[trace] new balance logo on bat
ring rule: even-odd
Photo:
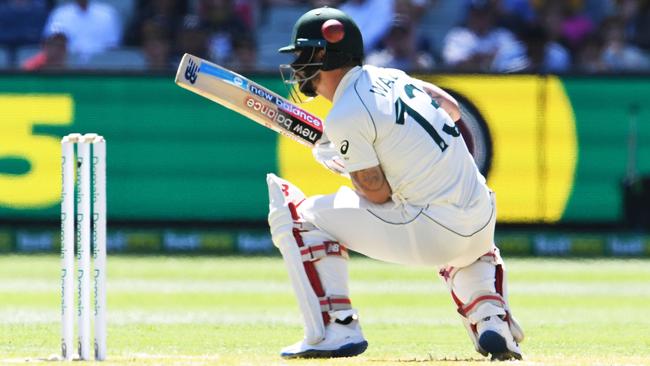
[[[323,133],[323,124],[321,119],[297,106],[269,89],[257,84],[246,78],[220,66],[186,53],[182,59],[176,74],[175,81],[178,85],[248,117],[253,121],[273,130],[309,147],[313,147],[314,143],[320,139]]]
[[[251,84],[248,89],[253,93],[272,103],[277,105],[281,109],[302,120],[318,128],[321,128],[322,124],[321,120],[317,117],[286,101],[279,98],[263,89]]]
[[[275,122],[287,131],[291,131],[295,134],[303,137],[312,143],[313,143],[319,139],[321,134],[317,131],[314,131],[312,126],[300,122],[285,111],[276,109],[251,97],[246,97],[245,101],[245,105],[250,109],[267,118],[271,121]]]
[[[190,59],[184,74],[186,80],[187,80],[192,84],[196,83],[198,69],[198,65],[191,59]]]

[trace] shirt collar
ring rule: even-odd
[[[360,74],[362,70],[362,66],[355,66],[346,73],[341,80],[338,85],[335,91],[333,98],[332,103],[336,103],[343,93],[348,87],[352,83],[357,79]]]

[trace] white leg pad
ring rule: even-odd
[[[295,294],[303,317],[304,325],[304,336],[307,343],[314,344],[323,340],[325,336],[325,326],[320,309],[320,302],[313,289],[305,271],[299,247],[293,235],[294,221],[288,205],[295,197],[289,198],[288,186],[286,182],[270,173],[267,177],[267,182],[269,193],[269,214],[268,219],[273,242],[280,250]],[[295,194],[299,198],[300,194]]]
[[[270,173],[267,177],[269,193],[269,224],[274,244],[280,249],[304,320],[305,344],[313,345],[323,341],[327,335],[326,328],[330,323],[338,319],[351,311],[356,319],[356,313],[351,307],[348,288],[347,250],[332,238],[312,225],[299,218],[296,208],[304,199],[304,194],[290,183]]]
[[[451,289],[460,300],[465,304],[469,303],[474,294],[479,293],[496,293],[495,284],[495,266],[491,263],[479,260],[466,267],[457,270],[451,281]]]
[[[309,248],[309,255],[304,255],[302,260],[312,260],[317,270],[324,289],[327,294],[333,294],[346,296],[349,294],[348,283],[348,256],[346,248],[338,243],[330,236],[313,226],[304,229],[309,229],[300,233],[304,244]]]
[[[325,336],[325,326],[320,308],[320,302],[312,287],[304,269],[302,260],[295,242],[291,242],[289,240],[276,243],[279,248],[284,260],[299,307],[303,316],[304,326],[304,337],[308,344],[315,344],[323,340]]]
[[[454,301],[458,307],[458,311],[477,351],[485,355],[485,351],[479,347],[477,325],[485,319],[495,316],[505,320],[515,342],[521,342],[525,337],[522,329],[512,315],[507,300],[507,290],[504,265],[497,248],[490,252],[468,266],[460,268],[449,267],[442,269],[440,273],[446,281],[450,290]]]

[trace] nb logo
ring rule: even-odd
[[[185,79],[189,81],[191,84],[195,83],[197,79],[198,65],[191,59],[190,59],[184,74]]]
[[[324,242],[324,243],[326,247],[325,249],[327,254],[332,255],[342,255],[342,251],[343,251],[341,246],[338,242],[330,241],[329,241]]]
[[[342,250],[340,250],[340,245],[336,243],[331,243],[327,248],[327,253],[338,253]]]

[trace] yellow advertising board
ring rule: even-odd
[[[441,77],[429,76],[422,78],[462,96],[470,102],[486,124],[492,148],[491,166],[487,175],[489,185],[498,195],[498,220],[521,222],[558,222],[561,217],[571,193],[578,154],[575,121],[570,101],[564,90],[561,80],[556,77],[541,78],[537,76],[452,76]],[[332,193],[341,185],[351,185],[348,180],[325,170],[314,162],[310,151],[287,139],[279,138],[278,151],[280,174],[303,189],[307,195]],[[314,114],[324,117],[331,106],[327,100],[318,97],[302,105]]]

